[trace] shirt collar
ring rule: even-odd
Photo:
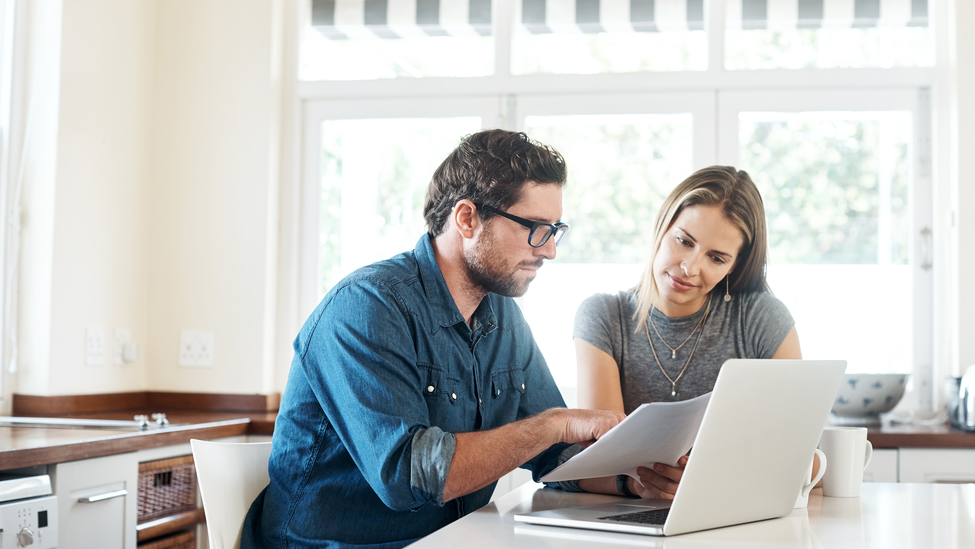
[[[442,327],[451,326],[465,322],[448,288],[436,258],[432,242],[432,237],[427,233],[420,237],[414,250],[414,254],[419,268],[420,278],[430,307],[437,317],[437,321]],[[497,324],[496,317],[492,304],[491,294],[487,294],[482,300],[473,315],[485,326],[488,332],[493,331]]]

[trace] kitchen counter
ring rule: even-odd
[[[123,393],[125,394],[42,397],[15,395],[13,415],[21,417],[53,417],[87,419],[131,420],[138,414],[165,413],[170,424],[163,428],[146,430],[103,428],[69,428],[38,426],[0,426],[0,471],[71,461],[186,443],[192,438],[211,439],[244,435],[272,435],[279,395],[219,395],[163,393]]]
[[[791,514],[781,518],[663,538],[524,524],[514,522],[513,514],[556,508],[603,503],[623,499],[604,495],[562,492],[530,482],[499,499],[409,546],[413,549],[460,547],[474,549],[558,547],[562,549],[590,549],[594,547],[645,547],[679,549],[713,549],[717,547],[762,547],[768,549],[806,548],[850,548],[933,547],[948,549],[975,547],[975,484],[920,484],[864,483],[860,498],[826,498],[818,488],[811,493],[807,509],[794,509]]]
[[[247,417],[227,420],[170,426],[164,429],[144,431],[128,431],[104,429],[78,428],[0,427],[0,471],[104,456],[145,449],[185,443],[192,438],[210,439],[247,434],[251,422]]]
[[[872,428],[868,428],[868,439],[875,448],[975,448],[975,432],[967,432],[952,427],[946,423],[940,425],[930,426],[896,425]]]

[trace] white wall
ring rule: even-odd
[[[145,387],[147,367],[144,358],[126,366],[114,366],[112,348],[115,328],[129,329],[135,342],[146,343],[149,314],[148,305],[146,227],[152,70],[155,5],[150,2],[120,2],[113,0],[64,1],[62,19],[57,164],[51,297],[50,352],[48,391],[54,394],[126,391]],[[85,366],[85,327],[100,326],[105,330],[107,349],[104,366]]]
[[[48,395],[144,390],[256,393],[273,391],[277,288],[278,200],[280,81],[279,58],[281,2],[274,0],[42,0],[28,2],[31,26],[28,68],[38,82],[32,93],[43,113],[36,117],[26,191],[20,303],[20,366],[13,392]],[[215,365],[211,368],[186,368],[178,365],[179,332],[184,329],[212,331],[215,335]],[[142,350],[139,361],[123,366],[112,365],[111,345],[116,327],[129,329]],[[104,327],[108,347],[104,366],[85,365],[85,332],[88,325]]]
[[[147,359],[151,366],[147,386],[160,390],[246,393],[269,391],[276,282],[275,276],[277,233],[277,125],[280,100],[272,56],[276,5],[272,0],[167,0],[158,2],[156,56],[155,61],[149,227],[150,338]],[[180,367],[177,363],[179,332],[184,329],[212,331],[215,335],[215,365],[206,369]]]
[[[956,212],[957,238],[954,248],[957,268],[955,272],[958,301],[957,323],[958,345],[958,366],[961,371],[968,365],[975,365],[975,34],[971,31],[975,23],[975,3],[968,0],[955,0],[954,27],[953,105],[954,132],[957,137],[954,149],[957,172],[953,174],[952,183],[957,186],[957,208]]]

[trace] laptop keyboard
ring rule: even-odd
[[[600,517],[598,519],[619,522],[624,522],[653,525],[663,525],[671,508],[664,508],[666,509],[651,510]]]

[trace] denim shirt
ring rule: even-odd
[[[328,293],[304,325],[294,343],[295,354],[276,422],[269,466],[270,484],[252,506],[245,522],[242,547],[294,548],[327,547],[401,547],[487,504],[496,484],[444,503],[442,494],[457,440],[453,433],[492,429],[554,407],[564,407],[563,400],[516,302],[491,293],[483,299],[468,326],[452,299],[435,258],[430,236],[424,235],[413,250],[353,272]],[[524,465],[538,478],[558,465],[564,445],[554,445]]]

